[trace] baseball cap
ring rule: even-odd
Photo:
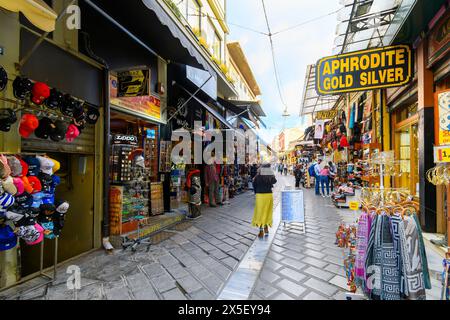
[[[26,99],[30,94],[32,90],[33,86],[33,84],[29,79],[20,77],[21,76],[17,76],[13,82],[13,91],[14,95],[17,99],[22,100]]]
[[[52,161],[54,165],[53,168],[53,174],[60,170],[61,165],[60,162],[52,158],[48,157],[46,158],[51,161]]]
[[[52,175],[53,173],[54,162],[52,161],[48,158],[40,156],[38,156],[35,158],[39,161],[40,165],[40,172],[42,172],[49,175]]]
[[[38,244],[43,241],[44,235],[44,230],[42,226],[37,223],[34,226],[34,227],[39,233],[39,237],[34,241],[27,241],[25,240],[28,245],[34,245]]]
[[[9,176],[7,178],[2,180],[1,182],[3,190],[12,195],[16,195],[18,190],[17,189],[14,183],[13,177]]]
[[[16,177],[20,176],[22,173],[22,166],[19,160],[14,156],[7,156],[7,161],[9,166],[11,170],[11,176]]]
[[[0,67],[0,91],[2,91],[6,88],[8,80],[8,76],[6,71],[1,65]]]
[[[54,205],[55,201],[55,197],[54,193],[48,192],[44,192],[44,195],[42,199],[42,204],[49,204]]]
[[[61,181],[60,177],[54,174],[53,176],[52,174],[52,180],[50,192],[54,194],[57,186],[61,183]]]
[[[90,106],[89,105],[86,115],[86,121],[87,123],[95,125],[98,120],[100,116],[100,114],[97,108]]]
[[[63,114],[67,116],[72,117],[74,116],[74,112],[77,107],[78,107],[78,102],[69,94],[65,94],[67,95],[64,95],[62,102],[60,106],[60,109]]]
[[[42,203],[42,199],[44,196],[45,195],[41,192],[37,192],[32,194],[33,202],[31,208],[31,209],[35,209],[38,214],[40,213],[40,207]]]
[[[49,222],[45,222],[41,223],[41,225],[44,230],[44,237],[47,239],[54,239],[55,237],[54,232],[53,234],[54,226],[54,225],[52,221],[47,221]]]
[[[42,172],[39,173],[38,179],[40,180],[43,192],[48,192],[51,190],[51,186],[53,182],[52,176],[49,174]]]
[[[57,90],[57,89],[54,88],[50,90],[50,94],[48,98],[45,100],[45,104],[48,108],[52,109],[56,109],[60,107],[64,97],[62,93]]]
[[[30,136],[32,132],[34,132],[39,125],[39,121],[37,117],[35,115],[31,114],[24,114],[21,119],[19,129],[19,133],[22,137],[27,138]]]
[[[33,191],[33,188],[29,181],[27,176],[23,176],[22,179],[24,186],[25,192],[29,193],[30,195]]]
[[[58,213],[63,215],[66,214],[70,206],[68,202],[63,200],[60,200],[55,203],[56,209],[55,211]]]
[[[28,244],[33,243],[39,239],[43,233],[38,231],[35,226],[36,225],[30,225],[26,226],[20,226],[17,231],[17,236],[22,239]]]
[[[28,175],[31,176],[36,176],[39,174],[40,170],[40,163],[38,159],[36,157],[32,156],[26,156],[24,159],[24,160],[28,165]]]
[[[66,141],[69,142],[73,142],[80,134],[80,132],[78,128],[74,124],[70,124],[66,133]]]
[[[15,234],[11,228],[7,225],[2,225],[4,226],[0,226],[0,251],[4,251],[9,250],[15,247],[17,243],[17,238]]]
[[[37,105],[42,105],[45,100],[50,96],[50,89],[48,85],[42,82],[35,82],[32,89],[32,94],[31,101]]]
[[[50,118],[46,117],[45,117],[41,119],[40,118],[38,127],[34,132],[35,136],[41,139],[48,139],[48,137],[52,134],[55,127],[54,123]]]
[[[16,157],[20,162],[22,169],[22,171],[20,177],[26,176],[28,173],[28,164],[22,159],[18,156],[16,156]]]
[[[8,164],[7,158],[3,155],[0,155],[0,178],[4,179],[4,178],[8,177],[11,173],[11,170]]]
[[[14,177],[13,180],[13,182],[17,190],[16,196],[21,194],[24,193],[25,189],[24,184],[21,178]]]
[[[28,180],[33,189],[32,193],[34,194],[40,192],[42,190],[42,186],[40,180],[35,176],[30,176],[29,175]]]
[[[15,197],[15,205],[19,206],[22,208],[26,209],[30,209],[32,205],[33,201],[33,198],[31,194],[25,191],[25,192]]]
[[[54,127],[52,132],[50,134],[50,139],[53,141],[58,142],[64,139],[65,135],[67,131],[68,126],[64,121],[60,120],[56,120],[54,123]]]
[[[9,108],[5,109],[0,109],[0,131],[7,132],[9,132],[11,128],[11,125],[15,123],[17,121],[17,117],[15,111],[12,109]]]
[[[0,211],[5,211],[15,203],[15,200],[14,196],[6,192],[5,192],[1,195],[0,196]]]

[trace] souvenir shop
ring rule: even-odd
[[[43,274],[45,269],[99,246],[101,213],[101,174],[94,174],[101,171],[101,158],[95,155],[100,153],[102,117],[102,106],[101,87],[104,71],[93,61],[82,60],[48,42],[44,41],[22,67],[19,75],[15,75],[0,66],[0,90],[5,91],[0,100],[0,128],[3,141],[9,141],[0,152],[1,196],[0,225],[1,239],[0,248],[2,280],[0,287],[7,287]],[[27,53],[38,39],[33,33],[21,29],[20,50],[21,57]],[[59,72],[63,65],[66,72],[72,74],[70,78]],[[47,65],[42,62],[51,60],[53,64]]]

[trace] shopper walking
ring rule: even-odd
[[[303,174],[300,163],[295,166],[294,172],[295,182],[295,187],[297,190],[300,186],[300,184]]]
[[[319,160],[312,165],[312,170],[310,170],[310,176],[314,176],[315,180],[315,193],[316,195],[320,195],[320,173],[321,169],[320,165],[322,161],[321,159],[317,159]]]
[[[334,183],[337,173],[337,168],[335,164],[331,161],[330,160],[328,164],[329,166],[329,173],[330,171],[329,178],[331,192],[334,192]]]
[[[271,169],[270,164],[263,164],[258,173],[253,180],[254,190],[256,194],[256,199],[253,218],[252,225],[260,228],[258,236],[259,238],[263,238],[264,236],[269,234],[269,227],[272,227],[273,219],[273,196],[272,189],[274,185],[277,181]]]
[[[322,193],[322,197],[326,197],[326,196],[329,197],[330,196],[329,181],[329,176],[330,174],[329,167],[330,166],[326,165],[325,166],[320,172],[320,178]],[[325,196],[325,195],[325,187],[326,185],[327,195]]]

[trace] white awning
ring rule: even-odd
[[[302,103],[300,111],[300,116],[302,116],[332,109],[339,97],[338,95],[331,96],[319,96],[316,90],[316,65],[308,65],[307,68],[305,80],[305,84],[303,96]]]

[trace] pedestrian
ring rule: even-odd
[[[329,166],[329,173],[330,171],[329,177],[331,192],[334,192],[334,183],[337,173],[337,168],[335,164],[331,161],[330,160],[328,164]]]
[[[209,204],[210,207],[215,207],[218,205],[222,205],[222,200],[220,196],[219,189],[219,185],[220,179],[219,181],[220,166],[215,159],[215,155],[213,154],[212,163],[206,166],[205,173],[205,184],[208,188]]]
[[[303,174],[302,172],[301,165],[299,164],[297,164],[294,170],[295,182],[295,187],[297,190],[300,186],[300,182],[302,178]]]
[[[273,219],[273,196],[272,189],[274,185],[277,181],[270,167],[270,164],[263,164],[258,173],[255,177],[253,183],[254,187],[254,191],[256,194],[256,199],[253,218],[252,223],[253,226],[259,227],[259,232],[258,237],[263,239],[264,235],[269,235],[269,227],[272,227]]]
[[[310,175],[314,177],[315,179],[315,195],[320,195],[320,174],[321,168],[320,166],[322,161],[323,160],[319,159],[312,165],[312,170],[309,171]]]
[[[283,166],[283,172],[285,176],[287,175],[288,167],[286,163],[284,163]]]
[[[325,165],[323,169],[320,172],[320,178],[322,193],[322,197],[326,197],[325,194],[325,185],[326,187],[327,193],[327,197],[331,196],[330,195],[329,182],[329,173],[330,175],[329,166],[327,165]]]
[[[306,190],[306,176],[307,172],[306,168],[306,164],[302,164],[301,167],[301,179],[300,181],[304,189],[305,188]]]

